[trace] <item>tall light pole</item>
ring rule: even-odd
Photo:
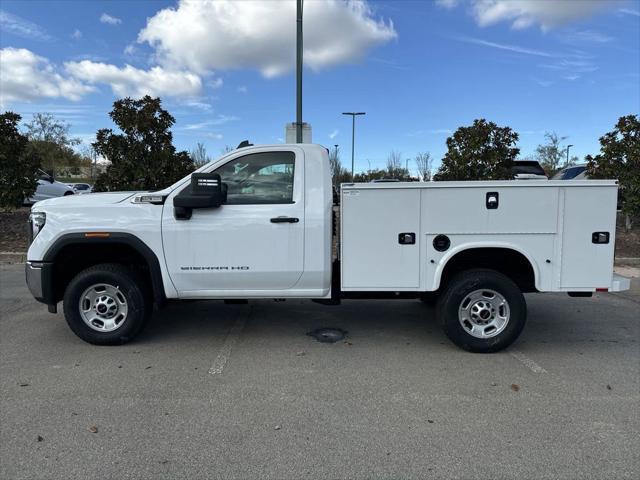
[[[302,130],[303,125],[302,114],[302,84],[303,62],[303,0],[297,0],[297,15],[296,19],[297,23],[297,36],[296,65],[296,143],[302,143],[303,139]]]
[[[346,115],[351,115],[352,117],[352,161],[351,178],[353,181],[354,175],[354,155],[355,133],[355,117],[360,115],[364,115],[367,113],[365,112],[344,112],[341,114]]]
[[[568,144],[566,150],[566,166],[568,166],[569,162],[569,151],[570,147],[575,146],[571,144]]]

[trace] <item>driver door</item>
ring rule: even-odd
[[[218,173],[228,189],[226,202],[219,208],[194,209],[189,220],[179,220],[174,217],[173,197],[188,186],[188,182],[174,191],[166,200],[163,211],[162,232],[166,264],[172,281],[180,296],[202,297],[222,295],[226,292],[235,291],[235,295],[258,296],[267,292],[294,288],[303,273],[304,251],[304,165],[303,150],[293,147],[284,147],[280,150],[271,148],[267,151],[254,150],[240,153],[221,165],[217,164],[208,171]]]

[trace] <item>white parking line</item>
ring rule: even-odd
[[[535,373],[547,373],[547,371],[533,360],[523,353],[517,350],[509,350],[510,355],[517,359],[519,361]]]
[[[218,374],[222,374],[225,366],[231,354],[233,348],[237,342],[240,335],[251,313],[251,306],[240,313],[235,323],[227,336],[221,349],[212,366],[209,370],[209,374],[215,375]]]

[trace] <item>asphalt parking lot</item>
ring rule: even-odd
[[[508,351],[490,355],[470,354],[455,348],[441,332],[430,309],[417,301],[352,301],[334,308],[303,301],[256,301],[246,305],[226,305],[221,302],[183,302],[160,311],[138,341],[121,347],[94,347],[73,336],[61,314],[53,315],[31,298],[23,282],[23,265],[0,265],[0,478],[4,479],[313,478],[545,478],[640,478],[640,284],[636,278],[631,292],[580,299],[558,294],[528,295],[529,322],[518,342]],[[346,340],[332,344],[319,343],[305,334],[318,327],[339,327],[349,332]]]

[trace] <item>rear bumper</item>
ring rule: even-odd
[[[614,273],[610,288],[609,289],[610,292],[616,292],[628,290],[630,289],[630,279],[628,278]]]
[[[31,262],[27,261],[25,265],[26,282],[29,290],[36,300],[50,306],[50,311],[57,303],[54,298],[53,286],[52,282],[53,274],[53,263],[47,262]]]

